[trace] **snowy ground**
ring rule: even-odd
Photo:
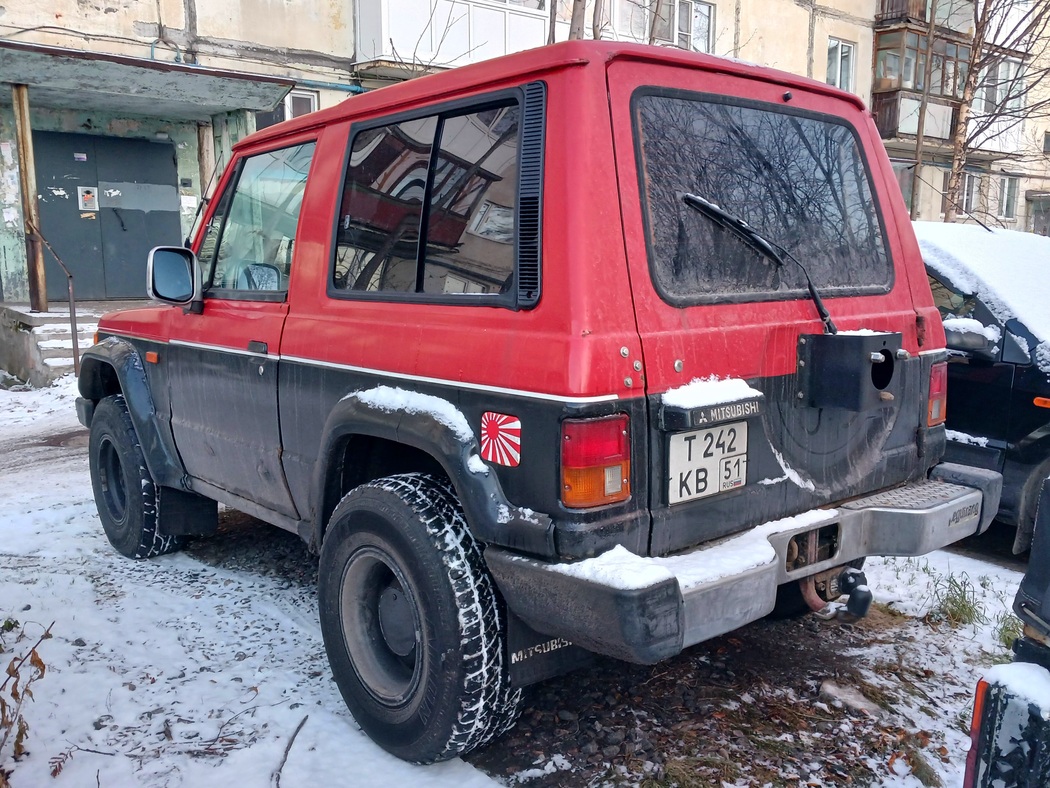
[[[86,438],[74,415],[75,384],[69,379],[45,391],[0,391],[0,502],[6,515],[0,526],[0,621],[17,620],[18,627],[0,635],[3,666],[53,622],[52,635],[38,650],[48,669],[22,710],[29,726],[25,755],[16,762],[10,759],[10,743],[0,755],[0,766],[12,769],[12,786],[212,786],[227,781],[248,788],[270,786],[291,742],[280,776],[281,786],[402,784],[477,786],[498,783],[463,761],[416,768],[386,755],[359,731],[330,679],[321,641],[312,586],[298,578],[207,559],[207,548],[139,563],[123,559],[109,547],[96,517],[87,473]],[[892,622],[842,658],[859,663],[866,693],[879,689],[896,725],[925,741],[925,760],[944,786],[959,785],[968,742],[965,735],[972,687],[988,665],[1007,656],[997,637],[1021,574],[984,561],[941,552],[919,560],[869,561],[866,572],[879,601],[906,615]],[[986,622],[963,627],[931,626],[921,618],[948,597],[969,600],[983,611]],[[910,771],[909,760],[872,753],[871,770],[885,786],[928,786]],[[541,783],[569,762],[555,753],[528,770],[499,776],[510,783]],[[813,776],[808,785],[836,784]],[[559,784],[575,785],[570,772]]]

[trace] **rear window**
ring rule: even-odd
[[[806,278],[792,261],[780,268],[737,236],[682,202],[682,194],[694,193],[740,219],[805,264],[822,296],[889,292],[894,272],[886,251],[882,224],[873,196],[868,169],[853,128],[840,119],[769,105],[678,91],[644,89],[634,95],[633,107],[650,265],[657,288],[665,299],[678,305],[719,301],[775,300],[806,297]]]

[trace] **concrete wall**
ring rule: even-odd
[[[352,3],[345,0],[93,0],[31,0],[31,2],[4,2],[0,22],[0,36],[13,36],[16,40],[169,61],[179,55],[184,62],[253,73],[274,74],[306,79],[345,81],[354,55]]]

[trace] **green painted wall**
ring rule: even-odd
[[[189,178],[192,186],[178,188],[184,198],[181,214],[183,234],[189,233],[201,191],[197,122],[172,121],[159,118],[117,116],[99,112],[37,109],[31,111],[31,123],[34,130],[64,132],[123,138],[158,139],[158,135],[165,134],[173,142],[176,152],[179,182]],[[0,106],[0,300],[12,303],[28,302],[28,284],[18,171],[17,150],[13,113],[11,107]],[[245,111],[218,116],[224,121],[223,162],[229,159],[228,146],[253,129],[255,117]]]

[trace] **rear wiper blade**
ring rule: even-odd
[[[786,267],[785,256],[799,267],[806,279],[808,291],[823,324],[825,334],[836,334],[838,331],[828,311],[814,285],[806,267],[786,249],[770,241],[748,225],[745,221],[727,212],[717,205],[696,194],[688,193],[681,193],[681,199],[688,206],[710,219],[718,225],[733,232],[742,240],[757,251],[766,256],[779,267]]]

